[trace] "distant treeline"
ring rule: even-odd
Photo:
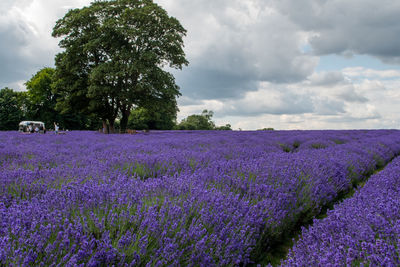
[[[54,69],[50,68],[44,68],[25,83],[27,91],[16,91],[7,87],[0,90],[0,130],[17,130],[20,121],[24,120],[43,121],[48,129],[55,122],[59,124],[61,128],[72,130],[82,130],[97,129],[101,127],[101,121],[95,114],[86,114],[72,110],[65,112],[61,112],[56,109],[57,100],[62,96],[53,92],[51,86]]]
[[[58,100],[61,96],[52,92],[52,80],[54,69],[50,68],[44,68],[31,78],[26,84],[27,91],[16,91],[7,87],[0,90],[0,130],[17,130],[19,122],[24,120],[43,121],[47,128],[52,128],[54,122],[58,123],[62,129],[75,130],[96,130],[102,128],[102,122],[100,118],[94,114],[87,114],[80,112],[76,112],[72,109],[67,112],[61,112],[56,108]],[[193,114],[184,119],[178,124],[176,120],[176,115],[163,112],[163,110],[149,109],[142,107],[136,107],[130,113],[127,125],[127,129],[150,130],[232,130],[230,123],[223,126],[216,126],[212,120],[213,112],[205,110],[200,114]],[[115,131],[120,133],[120,117],[117,117],[115,124]]]

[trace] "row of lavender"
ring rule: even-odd
[[[157,132],[146,135],[104,135],[87,132],[71,132],[66,135],[20,135],[16,133],[0,133],[0,265],[47,265],[55,262],[68,265],[83,264],[94,266],[99,264],[204,265],[232,265],[250,262],[258,252],[265,252],[274,241],[305,217],[312,217],[341,193],[351,188],[352,184],[392,158],[400,152],[400,133],[396,131],[315,131],[309,132],[294,131],[290,132]]]
[[[392,266],[400,266],[400,158],[397,158],[382,171],[370,177],[363,188],[356,192],[353,197],[345,200],[328,213],[327,218],[315,221],[312,227],[303,230],[302,237],[292,249],[287,258],[281,265],[286,266]]]

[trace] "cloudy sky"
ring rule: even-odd
[[[267,127],[278,129],[349,129],[400,128],[400,19],[400,1],[380,0],[188,0],[155,0],[172,16],[176,17],[188,31],[185,40],[185,51],[190,64],[181,71],[173,71],[182,94],[178,101],[180,110],[179,119],[206,109],[213,110],[215,122],[219,125],[230,123],[234,129],[257,129]],[[24,90],[24,84],[36,71],[45,66],[54,66],[54,55],[60,51],[57,45],[59,41],[51,37],[51,32],[56,20],[64,15],[70,8],[79,8],[89,4],[91,0],[0,0],[0,88],[7,86],[16,90]]]

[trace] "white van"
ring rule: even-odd
[[[43,122],[39,121],[23,121],[19,123],[19,132],[33,133],[37,132],[35,130],[37,127],[39,133],[46,133],[46,130],[45,125]]]

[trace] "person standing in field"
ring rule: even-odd
[[[59,127],[57,123],[56,125],[55,121],[54,124],[55,134],[58,134]]]

